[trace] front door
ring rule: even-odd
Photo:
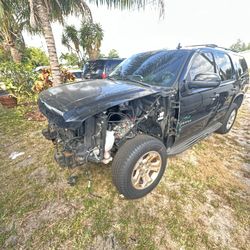
[[[207,123],[210,118],[216,111],[218,107],[218,96],[216,92],[216,88],[206,88],[202,87],[196,88],[189,88],[186,83],[191,81],[195,83],[195,77],[200,74],[216,73],[216,68],[213,55],[209,52],[200,52],[195,54],[191,60],[189,69],[184,81],[180,87],[180,132],[177,143],[185,140],[195,135],[200,132],[205,128]],[[206,81],[204,79],[204,84]]]

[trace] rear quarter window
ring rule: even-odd
[[[238,62],[239,66],[239,74],[240,76],[245,74],[248,73],[248,67],[246,61],[243,57],[239,57],[239,64]]]
[[[232,55],[235,67],[236,73],[237,71],[238,76],[242,76],[248,74],[248,67],[246,61],[243,56],[235,54]]]

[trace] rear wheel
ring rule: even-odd
[[[236,103],[233,103],[225,116],[225,118],[224,118],[222,126],[217,130],[217,133],[224,134],[228,133],[231,129],[232,128],[237,116],[238,106]]]
[[[166,167],[167,160],[166,155],[166,149],[161,141],[153,137],[145,135],[140,135],[126,142],[118,151],[113,162],[112,167],[112,175],[113,181],[118,190],[122,194],[127,198],[132,199],[140,198],[144,196],[150,192],[156,187],[160,180],[163,174]]]

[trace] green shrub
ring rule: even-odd
[[[48,66],[49,64],[49,59],[45,52],[39,48],[29,47],[30,48],[26,48],[23,55],[23,60],[21,60],[25,63],[31,64],[34,68],[40,66]]]
[[[16,95],[27,95],[29,96],[33,94],[32,89],[33,84],[35,81],[37,77],[37,73],[33,72],[33,68],[31,65],[19,63],[9,62],[5,62],[0,64],[0,82],[3,82],[6,86],[7,90]]]

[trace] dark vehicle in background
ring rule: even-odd
[[[104,59],[90,60],[84,65],[83,70],[83,75],[82,75],[84,79],[105,79],[114,68],[121,63],[124,59],[120,58],[102,58]]]
[[[112,161],[112,174],[113,182],[119,191],[127,198],[133,199],[142,197],[154,189],[159,182],[165,170],[167,163],[167,157],[183,152],[195,143],[214,132],[224,134],[230,131],[236,118],[237,112],[243,101],[244,94],[247,90],[249,82],[248,68],[245,59],[237,53],[212,45],[199,46],[180,48],[173,50],[161,50],[136,54],[122,62],[110,75],[107,79],[82,82],[51,88],[41,93],[38,101],[40,110],[49,120],[48,128],[43,131],[44,136],[55,144],[55,159],[61,166],[72,167],[89,162],[101,162],[106,164]]]

